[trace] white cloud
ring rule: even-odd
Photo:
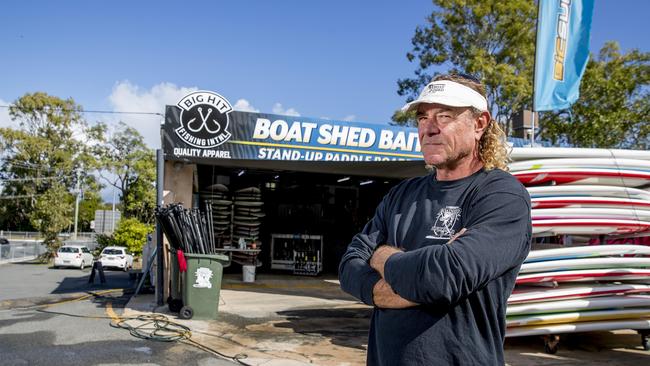
[[[0,107],[0,127],[17,127],[17,125],[14,121],[13,122],[9,116],[9,108],[5,107]],[[0,106],[7,106],[12,104],[1,99],[0,100]]]
[[[356,115],[348,115],[343,118],[343,121],[349,121],[347,122],[355,121],[356,119]]]
[[[299,117],[300,113],[296,110],[293,108],[284,109],[281,103],[275,103],[273,106],[272,111],[274,114],[278,114],[290,116]]]
[[[195,87],[179,87],[172,83],[164,82],[155,85],[150,89],[142,89],[127,80],[116,83],[109,98],[115,112],[116,111],[158,113],[164,115],[165,111],[165,105],[174,105],[184,96],[199,89]],[[143,136],[147,145],[153,148],[160,148],[160,124],[163,118],[161,115],[117,114],[116,119],[123,122],[139,131]]]
[[[249,112],[259,113],[259,110],[252,106],[248,100],[244,99],[238,99],[233,107],[233,108],[240,111]]]

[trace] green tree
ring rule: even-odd
[[[650,91],[647,87],[650,83],[650,53],[634,50],[622,55],[617,42],[608,42],[602,47],[597,58],[591,57],[588,64],[580,86],[580,98],[567,110],[541,113],[540,118],[541,138],[570,143],[580,147],[623,148],[648,149],[650,133]]]
[[[152,224],[154,219],[153,212],[155,205],[155,185],[156,173],[155,154],[153,150],[147,147],[142,136],[139,132],[121,122],[118,130],[108,140],[103,153],[103,160],[108,174],[101,175],[105,181],[119,190],[123,213],[125,218],[135,218],[145,223]]]
[[[71,215],[73,208],[71,201],[71,196],[63,185],[59,183],[54,183],[47,191],[35,199],[34,209],[30,214],[30,220],[33,226],[43,235],[44,241],[49,250],[45,257],[49,258],[61,245],[58,235],[62,230],[72,223]]]
[[[134,218],[127,218],[120,221],[116,230],[113,236],[115,245],[125,246],[135,255],[141,255],[143,246],[146,244],[147,234],[153,232],[154,228],[153,225],[148,225],[139,221]]]
[[[3,188],[0,194],[0,219],[7,229],[26,229],[43,228],[42,224],[35,227],[33,217],[42,217],[40,213],[33,211],[46,208],[37,204],[39,197],[52,194],[51,189],[56,193],[72,191],[78,183],[82,186],[98,187],[91,171],[98,166],[95,158],[97,142],[102,140],[103,126],[88,126],[81,113],[82,108],[71,99],[63,99],[40,92],[26,94],[15,102],[9,109],[10,117],[19,123],[19,128],[0,128],[0,145],[2,149],[2,162],[0,166],[0,175],[3,180]],[[70,215],[70,212],[60,211],[58,215]],[[51,218],[51,222],[60,222],[65,221]],[[62,196],[61,200],[68,199]]]
[[[418,67],[413,78],[402,79],[398,81],[398,95],[407,96],[408,101],[415,99],[422,87],[429,83],[435,74],[448,68],[450,72],[459,72],[471,74],[480,77],[486,86],[490,103],[489,109],[494,112],[494,118],[504,125],[508,134],[513,113],[525,108],[530,108],[532,89],[532,76],[535,41],[535,24],[537,9],[534,1],[526,0],[433,0],[435,9],[427,19],[428,25],[417,28],[412,39],[413,49],[407,55],[409,62],[417,62]],[[414,124],[414,116],[397,111],[392,117],[397,124]]]
[[[98,192],[93,190],[89,190],[83,192],[83,200],[80,201],[79,212],[79,223],[78,221],[79,231],[87,232],[91,230],[91,221],[93,221],[95,217],[95,211],[98,210],[103,209],[103,203],[101,198]]]

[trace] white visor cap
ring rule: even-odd
[[[422,103],[435,103],[455,107],[473,107],[481,111],[487,111],[487,100],[478,92],[471,88],[456,82],[448,80],[440,80],[429,83],[422,91],[417,99],[403,106],[401,110],[405,112],[415,108]]]

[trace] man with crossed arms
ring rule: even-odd
[[[374,308],[369,335],[367,365],[504,365],[505,316],[507,300],[511,293],[520,267],[529,252],[531,237],[530,198],[526,190],[507,170],[508,149],[503,132],[490,115],[484,86],[477,80],[468,75],[445,75],[436,78],[424,88],[418,99],[405,105],[403,111],[417,110],[418,131],[424,160],[431,173],[425,176],[405,180],[392,189],[378,206],[375,215],[362,231],[354,237],[342,259],[339,269],[341,288]]]

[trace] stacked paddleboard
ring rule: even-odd
[[[258,241],[262,219],[265,215],[262,209],[263,205],[261,198],[261,193],[260,188],[252,187],[241,189],[236,191],[234,197],[234,210],[233,225],[234,229],[233,238],[236,243],[242,238],[246,242]]]
[[[212,207],[213,223],[213,228],[217,244],[219,244],[230,240],[231,221],[232,209],[232,202],[229,190],[224,184],[215,184],[205,188],[205,189],[199,193],[203,202],[209,201]]]
[[[543,335],[602,330],[631,329],[650,329],[650,247],[635,245],[601,245],[599,246],[571,247],[532,251],[522,266],[518,276],[515,289],[508,300],[506,337],[520,336]]]
[[[650,185],[650,161],[619,158],[558,158],[521,161],[510,164],[510,172],[526,186],[531,196],[532,206],[533,232],[534,236],[576,235],[589,236],[612,235],[636,236],[650,231],[650,192],[642,189]]]

